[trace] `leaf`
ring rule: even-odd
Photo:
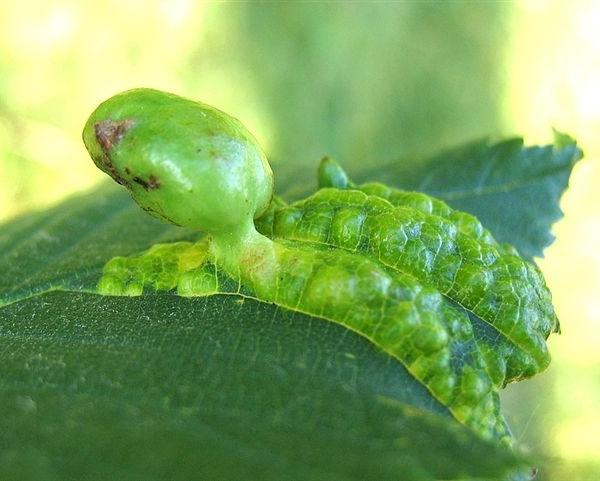
[[[104,264],[113,256],[129,254],[146,248],[154,243],[197,237],[197,234],[156,220],[143,212],[131,201],[127,193],[113,185],[107,183],[89,193],[73,197],[49,211],[36,213],[18,219],[0,229],[0,273],[0,306],[11,301],[26,298],[44,292],[57,289],[77,291],[94,289]]]
[[[336,188],[324,188],[308,198],[288,205],[278,202],[265,217],[257,222],[259,230],[272,238],[331,247],[366,257],[407,278],[416,280],[439,296],[439,303],[446,308],[436,315],[439,330],[448,332],[449,346],[459,340],[458,361],[451,361],[446,372],[441,365],[436,374],[446,380],[454,376],[457,380],[452,392],[470,392],[464,376],[476,376],[479,386],[503,386],[509,382],[532,376],[546,368],[550,360],[545,343],[546,337],[558,327],[549,292],[539,270],[516,255],[514,249],[498,244],[473,216],[450,209],[446,204],[425,194],[400,191],[381,184],[370,183],[347,190]],[[469,395],[470,402],[459,401],[457,419],[463,419],[460,411],[468,404],[472,409],[487,404],[485,395],[478,400]],[[452,395],[443,397],[449,391],[434,385],[431,390],[446,400],[451,409],[457,398]],[[400,359],[412,351],[410,347],[402,346],[394,351],[395,341],[390,350]],[[417,336],[420,342],[427,338],[428,329],[420,326]],[[449,324],[464,327],[445,329],[444,319],[452,319]],[[335,179],[346,177],[338,166]],[[478,417],[469,412],[471,424]],[[471,324],[463,309],[472,314]],[[393,325],[394,316],[384,325]],[[481,409],[480,413],[488,414],[490,409]]]
[[[486,478],[504,475],[508,468],[520,466],[520,461],[507,449],[484,442],[453,421],[401,367],[360,337],[334,324],[281,310],[274,306],[236,296],[185,299],[171,295],[124,298],[55,292],[12,304],[0,311],[0,341],[3,351],[0,434],[0,478],[5,479],[291,479],[398,479],[400,472],[403,480],[456,479],[465,475]]]
[[[139,211],[122,191],[106,186],[75,198],[49,211],[18,219],[0,229],[0,339],[2,350],[0,404],[5,414],[0,422],[0,472],[2,479],[44,479],[128,477],[134,479],[188,479],[202,472],[209,479],[253,478],[292,479],[364,479],[376,475],[383,479],[426,479],[499,478],[522,467],[524,463],[510,451],[483,441],[456,422],[402,367],[361,337],[334,324],[240,296],[216,296],[189,300],[166,294],[129,298],[103,297],[84,293],[93,290],[105,263],[114,256],[134,254],[158,242],[197,239],[196,233],[162,224]],[[544,151],[542,162],[553,161],[559,178],[579,154],[571,143],[561,150],[542,148],[520,149],[524,152]],[[537,195],[554,193],[543,202],[545,210],[556,213],[562,183],[549,185],[536,177],[536,164],[526,159]],[[393,171],[405,170],[403,182],[415,188],[421,167],[396,166],[370,173],[369,180],[397,178]],[[497,196],[480,194],[467,177],[459,176],[446,186],[458,191],[461,180],[472,191],[485,218]],[[455,153],[455,165],[476,167],[472,145]],[[431,168],[426,189],[446,187],[441,182],[449,167]],[[496,176],[509,178],[523,152],[497,164],[511,169]],[[482,164],[493,147],[484,142],[475,149]],[[288,183],[287,191],[307,189],[304,178]],[[523,205],[505,213],[517,226]],[[510,152],[511,141],[498,154]],[[511,196],[522,193],[517,190],[501,194]]]
[[[524,257],[542,256],[544,248],[548,246],[554,238],[550,231],[551,225],[563,215],[558,203],[567,183],[574,164],[582,157],[582,152],[573,140],[563,134],[556,134],[556,145],[524,147],[522,138],[515,138],[495,143],[485,140],[470,143],[443,153],[423,162],[397,162],[377,169],[360,172],[356,177],[365,181],[383,181],[404,189],[422,191],[446,201],[450,206],[473,214],[492,232],[498,241],[512,243]]]
[[[373,182],[357,185],[351,182],[341,167],[333,160],[324,157],[319,167],[319,185],[324,188],[312,196],[289,206],[274,204],[265,220],[258,221],[261,228],[267,219],[272,236],[289,233],[293,238],[311,237],[313,241],[331,244],[355,251],[366,251],[390,267],[409,271],[415,277],[439,290],[452,307],[462,306],[469,314],[480,349],[487,354],[488,371],[498,385],[529,377],[545,369],[550,361],[545,342],[550,333],[560,329],[543,275],[534,264],[524,261],[511,244],[499,244],[490,232],[473,215],[452,209],[444,202],[421,192],[412,192]],[[319,212],[321,218],[344,216],[343,238],[335,234],[315,239],[310,219],[315,217],[314,211]],[[362,209],[359,233],[368,243],[349,236],[350,226],[357,212],[353,205],[372,205],[369,213]],[[384,212],[395,217],[387,227],[381,222],[369,222],[369,217],[379,220]],[[350,188],[343,201],[328,194],[330,185],[335,193]],[[299,207],[304,214],[297,219],[292,217]],[[413,250],[417,255],[408,255]]]
[[[0,479],[106,479],[111,477],[133,479],[243,479],[364,479],[369,478],[413,480],[479,478],[498,478],[523,466],[522,460],[506,448],[486,442],[459,424],[398,364],[363,338],[332,323],[291,312],[241,296],[217,296],[187,299],[168,294],[129,298],[100,296],[78,292],[94,289],[104,263],[114,256],[131,254],[158,242],[192,238],[198,235],[159,223],[135,208],[125,194],[105,186],[89,194],[73,198],[57,208],[17,220],[2,228],[0,269],[4,274],[0,286],[0,342],[2,346],[0,405]]]

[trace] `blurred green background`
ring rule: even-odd
[[[549,341],[554,358],[551,369],[529,382],[509,387],[504,397],[507,414],[521,443],[549,461],[539,480],[600,480],[600,252],[600,165],[600,1],[467,2],[455,1],[246,3],[242,2],[146,1],[0,0],[0,221],[56,203],[73,192],[88,189],[103,179],[85,153],[79,134],[87,116],[100,101],[121,90],[139,86],[160,88],[204,101],[238,117],[254,132],[270,157],[279,178],[291,177],[301,169],[312,171],[322,154],[333,155],[351,170],[412,156],[417,157],[484,135],[523,134],[529,143],[551,141],[551,126],[576,136],[587,154],[575,170],[562,204],[566,217],[554,227],[557,239],[540,262],[549,282],[563,327],[563,335]]]

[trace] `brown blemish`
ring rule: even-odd
[[[127,175],[130,175],[131,173],[130,169],[127,167],[126,166],[124,170]]]
[[[125,119],[120,121],[107,120],[95,123],[94,126],[96,138],[102,149],[109,156],[110,152],[113,148],[122,138],[125,133],[134,125],[134,121],[131,119]]]
[[[101,169],[107,173],[117,182],[125,186],[129,186],[129,181],[123,177],[111,161],[111,151],[116,144],[120,141],[129,128],[134,125],[134,121],[130,119],[125,119],[121,121],[105,120],[94,124],[95,135],[104,155],[94,159]]]
[[[160,181],[156,176],[152,175],[150,175],[147,181],[137,176],[133,177],[133,181],[140,185],[146,190],[152,190],[157,189],[161,186]]]
[[[156,176],[152,175],[150,175],[148,184],[150,189],[156,189],[160,187],[160,181]]]

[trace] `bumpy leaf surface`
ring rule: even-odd
[[[346,199],[339,202],[329,192],[321,192],[307,200],[288,207],[282,202],[274,203],[270,214],[258,224],[271,235],[310,239],[356,251],[367,251],[386,264],[408,271],[419,279],[440,289],[449,301],[465,308],[474,323],[475,333],[488,358],[488,371],[498,385],[530,376],[544,369],[550,360],[544,341],[550,333],[559,331],[559,324],[551,304],[551,296],[541,273],[534,264],[523,261],[511,244],[499,244],[473,215],[452,209],[442,201],[419,192],[404,191],[378,183],[368,183],[356,187],[339,165],[327,158],[320,164],[319,185],[353,189],[365,193],[370,197],[363,198],[358,194],[348,193]],[[394,208],[395,216],[382,216],[389,207],[376,199],[386,199]],[[322,233],[311,224],[311,219],[321,215]],[[494,342],[490,344],[490,329],[485,325],[492,326]],[[329,233],[332,228],[339,232]]]
[[[449,299],[465,307],[492,326],[513,345],[512,351],[489,367],[496,369],[491,375],[498,384],[534,374],[548,366],[549,358],[544,340],[559,326],[551,304],[551,296],[538,269],[503,246],[499,246],[490,235],[480,235],[484,231],[476,220],[456,211],[445,216],[425,211],[423,205],[427,197],[421,194],[393,197],[394,207],[377,195],[368,195],[356,190],[324,189],[307,199],[275,210],[271,219],[271,225],[258,224],[273,237],[305,241],[342,248],[351,252],[363,252],[392,268],[409,275],[440,291]],[[371,184],[363,189],[373,193],[375,186]],[[492,357],[499,357],[491,346]],[[412,205],[419,202],[419,209]]]

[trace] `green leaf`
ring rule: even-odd
[[[14,303],[0,310],[1,377],[0,404],[0,478],[20,480],[189,479],[389,479],[420,480],[498,477],[523,464],[510,450],[483,441],[451,419],[403,369],[364,339],[336,325],[238,296],[218,296],[188,299],[170,295],[127,298],[56,292]]]
[[[2,347],[0,405],[4,415],[0,424],[0,478],[5,479],[104,479],[111,477],[133,479],[188,479],[195,476],[210,479],[364,479],[376,476],[382,479],[497,479],[524,466],[522,461],[507,449],[484,441],[453,420],[439,403],[397,363],[360,336],[325,320],[295,313],[238,295],[185,299],[169,294],[128,298],[91,295],[105,263],[116,255],[132,255],[158,242],[197,239],[197,234],[153,220],[134,206],[125,193],[115,187],[104,186],[88,194],[71,199],[54,209],[17,219],[0,230],[0,340]],[[370,174],[370,180],[389,180],[393,172],[378,171]],[[306,182],[300,178],[288,184],[291,191]],[[483,206],[494,198],[480,196]],[[519,217],[519,207],[509,212]]]
[[[52,290],[82,291],[94,289],[104,264],[113,256],[129,254],[146,248],[154,243],[197,237],[196,233],[166,224],[150,217],[136,206],[122,189],[107,183],[89,193],[73,197],[53,209],[19,218],[0,229],[0,273],[0,305]]]
[[[499,245],[474,217],[451,209],[443,202],[421,193],[411,193],[391,188],[383,184],[370,183],[348,189],[324,188],[306,199],[287,205],[279,203],[258,224],[260,230],[272,238],[327,246],[365,256],[410,279],[416,279],[439,296],[439,302],[446,307],[436,314],[439,329],[444,330],[444,319],[452,319],[449,324],[465,327],[448,329],[449,347],[458,341],[459,348],[454,350],[458,359],[447,366],[439,365],[436,374],[446,383],[449,378],[464,379],[455,383],[453,392],[432,384],[432,391],[446,402],[458,419],[464,419],[461,410],[467,405],[474,411],[469,413],[469,424],[485,431],[487,425],[474,420],[490,414],[485,394],[477,400],[469,395],[469,402],[459,401],[447,392],[468,393],[471,383],[464,382],[465,376],[475,377],[479,386],[488,385],[479,392],[497,393],[489,388],[529,377],[545,369],[550,360],[545,341],[558,327],[549,292],[540,271],[532,264],[521,259],[510,246]],[[428,329],[420,326],[409,346],[380,343],[401,360],[411,352],[411,346],[428,338]],[[393,325],[393,318],[382,322],[385,326]],[[424,375],[423,382],[429,384],[430,377]],[[343,176],[335,175],[333,179],[341,180]]]
[[[574,164],[582,157],[582,152],[571,138],[557,132],[554,145],[524,147],[521,137],[495,143],[485,140],[470,143],[447,151],[424,162],[397,162],[377,169],[361,171],[357,177],[362,181],[382,181],[407,190],[422,191],[446,201],[450,206],[473,214],[492,232],[498,241],[512,243],[524,257],[542,256],[544,248],[548,246],[554,238],[550,231],[551,225],[563,215],[559,205],[560,197],[567,186],[569,177]]]

